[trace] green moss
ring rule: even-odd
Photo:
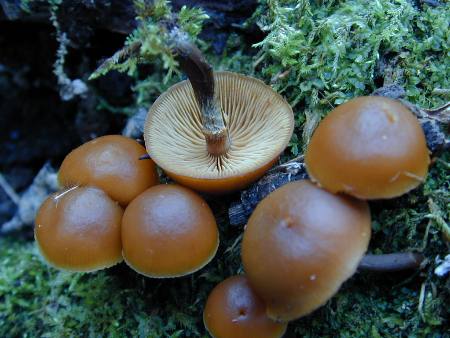
[[[450,66],[450,34],[448,29],[450,22],[450,6],[446,5],[435,8],[425,6],[423,11],[413,7],[412,1],[403,0],[353,1],[327,1],[285,0],[264,0],[253,18],[267,34],[266,38],[256,45],[260,50],[258,56],[258,73],[267,81],[272,81],[274,88],[285,95],[293,107],[299,112],[306,111],[322,116],[335,106],[353,97],[370,93],[377,87],[376,82],[397,83],[406,88],[407,100],[427,107],[444,103],[444,98],[432,94],[436,88],[450,88],[450,81],[447,73]],[[298,125],[308,124],[304,114],[297,115]],[[292,149],[295,156],[300,147],[293,145]],[[310,135],[305,134],[301,143],[306,143]]]
[[[16,242],[11,239],[0,239],[0,337],[24,336],[29,337],[77,337],[81,336],[102,337],[198,337],[204,334],[202,322],[202,308],[208,293],[213,285],[217,283],[225,276],[232,274],[232,266],[236,267],[237,261],[226,259],[231,255],[222,253],[222,261],[189,277],[162,281],[149,279],[135,273],[122,264],[105,271],[88,274],[61,272],[47,266],[40,258],[34,243]]]
[[[242,37],[232,33],[223,56],[214,56],[205,43],[197,40],[215,69],[236,71],[255,76],[271,84],[293,104],[296,118],[296,132],[291,142],[291,155],[301,151],[317,121],[337,104],[355,96],[368,94],[379,85],[383,73],[389,80],[404,86],[409,100],[425,106],[439,105],[445,98],[432,95],[434,88],[449,89],[449,29],[450,8],[447,4],[434,8],[425,5],[422,12],[405,0],[351,1],[284,1],[262,0],[254,16],[248,23],[258,22],[268,36],[254,48],[247,45]],[[206,336],[202,321],[202,311],[207,295],[216,284],[228,276],[242,272],[239,253],[242,229],[228,226],[225,215],[227,203],[222,200],[209,200],[220,221],[221,243],[218,254],[211,264],[192,276],[170,280],[155,280],[139,276],[123,264],[105,271],[91,274],[69,274],[47,267],[38,256],[34,244],[9,238],[0,240],[0,337],[23,336],[64,337],[68,336],[113,337],[193,337]],[[388,201],[371,202],[373,233],[369,251],[377,253],[413,250],[425,253],[427,262],[421,271],[382,275],[371,273],[358,273],[323,307],[311,315],[290,324],[289,331],[293,336],[321,337],[450,337],[448,330],[450,314],[450,282],[448,277],[440,278],[435,275],[436,257],[444,258],[450,247],[444,237],[449,223],[449,167],[450,155],[447,151],[435,161],[424,185],[403,197]],[[143,38],[146,42],[146,49],[152,64],[152,75],[141,74],[137,56],[120,66],[134,77],[135,106],[149,106],[161,92],[181,78],[157,31],[155,18],[165,17],[170,10],[165,1],[157,1],[157,10],[148,8],[145,1],[137,1],[144,24],[128,39],[127,46]],[[205,18],[203,12],[186,10],[178,16],[192,36],[196,37]]]

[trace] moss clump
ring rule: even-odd
[[[396,83],[404,87],[409,101],[427,107],[444,103],[444,98],[433,94],[435,89],[450,88],[450,82],[447,74],[450,67],[450,59],[447,54],[450,47],[449,31],[450,19],[450,6],[444,5],[435,8],[426,6],[421,10],[413,6],[413,1],[404,0],[352,1],[263,0],[253,18],[267,34],[266,38],[256,45],[260,50],[257,57],[260,73],[267,81],[272,81],[274,88],[286,96],[295,109],[304,112],[297,115],[298,125],[304,125],[308,129],[336,105],[344,102],[355,96],[366,95],[382,84]],[[302,143],[306,143],[311,133],[305,133]],[[293,154],[298,152],[298,145],[292,144]]]

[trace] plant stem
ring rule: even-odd
[[[358,270],[380,272],[392,272],[411,269],[419,268],[425,257],[421,254],[417,253],[406,252],[408,253],[398,253],[375,255],[369,254],[365,255],[359,264]]]

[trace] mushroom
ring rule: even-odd
[[[308,314],[322,305],[336,293],[342,283],[354,274],[362,257],[368,246],[371,232],[370,214],[368,203],[346,196],[334,195],[318,187],[309,181],[303,180],[289,183],[273,192],[260,202],[251,216],[244,232],[242,247],[242,258],[244,269],[251,285],[267,306],[266,313],[272,320],[289,321]]]
[[[41,254],[50,265],[59,268],[74,271],[94,271],[108,267],[122,261],[122,251],[120,226],[123,213],[122,208],[100,189],[93,187],[73,187],[54,194],[47,198],[38,211],[35,223],[35,238]]]
[[[147,116],[144,133],[146,146],[154,161],[171,177],[178,182],[195,190],[210,193],[225,193],[243,188],[258,178],[273,165],[290,140],[294,125],[294,119],[292,110],[288,103],[270,87],[259,80],[238,74],[227,72],[214,73],[197,48],[178,36],[175,40],[176,50],[180,64],[189,77],[189,81],[183,81],[173,86],[160,96],[152,106]]]
[[[108,135],[97,138],[78,147],[68,154],[62,163],[58,177],[61,185],[67,187],[81,185],[89,185],[96,186],[102,189],[114,200],[123,205],[127,204],[139,194],[151,186],[158,183],[158,176],[154,162],[150,160],[140,161],[139,158],[146,153],[145,148],[134,140],[120,135]]]
[[[124,213],[122,224],[122,232],[123,254],[126,263],[134,270],[149,277],[162,278],[183,276],[194,272],[205,266],[215,255],[219,242],[218,230],[213,213],[205,201],[198,195],[189,189],[175,185],[159,185],[150,188],[141,194],[129,204]]]
[[[315,131],[309,144],[305,156],[305,161],[309,177],[331,192],[343,192],[362,199],[372,199],[389,198],[399,196],[418,186],[426,177],[430,161],[424,133],[417,119],[412,112],[399,102],[385,97],[358,97],[335,108],[319,125]]]
[[[232,276],[223,281],[214,288],[208,297],[204,311],[203,316],[204,325],[212,337],[219,338],[247,338],[251,337],[266,338],[272,338],[281,337],[285,332],[287,327],[287,323],[277,323],[268,318],[265,313],[265,306],[263,302],[250,287],[246,276]]]

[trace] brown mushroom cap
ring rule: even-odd
[[[214,216],[208,205],[199,195],[184,187],[173,185],[159,185],[146,190],[129,204],[125,211],[122,222],[122,232],[123,254],[126,263],[136,271],[146,276],[159,278],[183,276],[199,270],[209,262],[215,255],[219,242],[218,230]]]
[[[216,97],[222,109],[230,140],[230,146],[224,154],[218,156],[209,154],[203,132],[202,117],[190,82],[186,81],[176,84],[158,98],[151,108],[147,117],[144,135],[147,149],[156,163],[171,177],[180,183],[196,190],[212,193],[222,193],[241,189],[260,177],[275,162],[290,140],[293,131],[294,121],[292,110],[288,103],[268,86],[256,79],[229,72],[214,72]]]
[[[322,305],[336,293],[341,284],[355,272],[359,262],[367,248],[371,233],[369,209],[367,203],[347,196],[335,195],[317,187],[309,181],[304,180],[289,183],[273,192],[260,202],[251,216],[245,230],[242,245],[242,259],[244,268],[251,285],[255,291],[267,304],[267,315],[274,320],[288,321],[306,315]]]
[[[363,199],[370,199],[389,198],[401,195],[418,186],[426,177],[430,160],[425,138],[423,131],[416,117],[404,105],[397,101],[382,97],[358,97],[335,108],[320,124],[313,135],[305,155],[305,161],[309,175],[313,181],[317,181],[321,186],[332,192],[344,192]]]
[[[145,148],[134,140],[120,135],[109,135],[97,138],[80,146],[67,155],[62,164],[59,173],[59,181],[61,185],[67,187],[79,185],[89,185],[96,186],[102,189],[114,200],[124,205],[128,204],[132,199],[152,185],[158,184],[158,177],[155,164],[152,160],[139,160],[139,157],[147,153]]]
[[[265,311],[265,305],[261,299],[256,295],[249,285],[247,278],[243,276],[232,276],[217,285],[212,291],[208,297],[203,315],[204,324],[211,336],[218,338],[248,338],[252,337],[265,338],[272,338],[281,337],[287,329],[287,323],[276,323],[267,317]]]
[[[123,211],[119,205],[113,201],[100,189],[93,187],[74,187],[54,194],[47,198],[39,209],[35,222],[35,237],[39,248],[42,255],[50,265],[59,268],[74,271],[94,271],[114,265],[122,260],[121,232],[120,228]]]

